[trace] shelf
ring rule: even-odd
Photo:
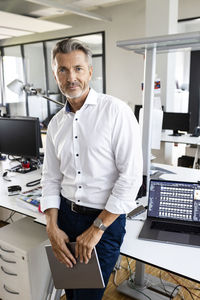
[[[156,48],[156,52],[159,53],[169,52],[181,50],[196,50],[200,49],[200,31],[196,32],[193,32],[177,34],[170,34],[162,36],[148,37],[146,37],[138,39],[133,39],[121,41],[117,41],[116,43],[117,47],[119,47],[129,51],[132,51],[138,54],[144,54],[147,49],[151,49]]]

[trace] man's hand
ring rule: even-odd
[[[47,224],[46,228],[48,236],[50,240],[54,254],[58,260],[62,263],[63,263],[68,267],[73,267],[73,264],[76,264],[76,261],[74,257],[70,251],[67,247],[66,243],[68,243],[69,239],[67,235],[66,235],[64,231],[60,230],[57,224],[58,209],[54,208],[50,208],[45,211],[45,213]]]
[[[91,258],[91,254],[93,249],[99,241],[101,238],[104,232],[101,230],[97,228],[92,225],[93,226],[91,226],[79,236],[76,238],[75,253],[75,257],[80,259],[80,262],[84,262],[83,261],[87,264],[90,258]]]
[[[65,233],[64,231],[60,230],[58,226],[57,225],[55,226],[47,227],[47,230],[48,236],[50,240],[54,254],[58,260],[62,263],[63,263],[68,267],[72,268],[74,263],[75,265],[76,263],[76,261],[74,257],[68,248],[66,244],[67,243],[69,242],[69,238],[68,237]]]

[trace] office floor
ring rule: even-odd
[[[147,273],[156,276],[161,279],[160,280],[161,286],[162,284],[162,280],[170,281],[171,282],[177,285],[180,285],[185,286],[180,289],[179,295],[172,299],[175,300],[181,300],[179,299],[186,300],[196,300],[200,299],[200,284],[198,284],[192,281],[187,280],[183,278],[169,273],[153,267],[146,265],[145,269]],[[121,267],[117,272],[117,274],[113,273],[110,278],[109,283],[106,290],[104,294],[103,300],[133,300],[133,299],[118,292],[114,283],[114,277],[116,277],[115,280],[115,284],[119,284],[129,277],[127,258],[122,256]],[[134,273],[135,265],[135,260],[128,259],[129,263],[130,263],[131,269]],[[62,296],[60,300],[66,300],[66,296]],[[155,299],[150,299],[153,300]]]

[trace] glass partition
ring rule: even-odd
[[[20,46],[14,46],[12,47],[5,47],[4,49],[3,64],[3,68],[4,90],[4,103],[10,106],[10,114],[21,115],[25,115],[26,113],[25,102],[25,94],[22,90],[19,95],[10,90],[7,86],[9,83],[16,79],[20,80],[20,81],[24,82],[23,61],[21,53],[21,49]]]
[[[33,85],[33,88],[38,88],[42,90],[42,92],[46,93],[46,82],[45,65],[44,56],[43,43],[35,43],[31,44],[28,44],[24,46],[25,65],[26,69],[27,83]],[[45,119],[46,119],[48,115],[47,110],[47,100],[41,97],[37,96],[28,95],[28,99],[29,115],[30,116],[39,118],[41,122]]]

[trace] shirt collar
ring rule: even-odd
[[[96,105],[97,103],[98,94],[94,89],[90,88],[90,90],[86,99],[83,105],[83,106],[88,105]],[[70,102],[66,101],[65,110],[67,112],[71,112],[71,108],[69,103]]]

